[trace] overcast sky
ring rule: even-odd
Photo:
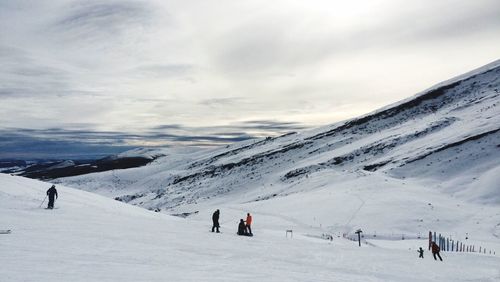
[[[0,122],[1,144],[17,145],[18,138],[52,141],[76,141],[116,145],[208,144],[238,141],[258,136],[272,135],[331,123],[360,115],[412,95],[432,85],[500,58],[500,0],[427,0],[411,1],[393,0],[325,1],[261,0],[174,1],[166,0],[136,1],[122,0],[112,1],[0,0]]]

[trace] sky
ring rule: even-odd
[[[139,146],[216,145],[303,130],[352,118],[413,95],[435,84],[499,59],[500,55],[500,0],[428,0],[412,1],[390,0],[309,0],[241,1],[223,0],[184,1],[158,0],[143,1],[127,0],[108,1],[52,0],[0,0],[0,158],[43,153],[49,147],[73,149],[75,145],[87,148],[127,148]]]

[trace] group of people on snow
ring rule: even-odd
[[[441,256],[440,255],[440,248],[434,241],[432,242],[431,243],[431,251],[435,260],[437,260],[437,257],[441,260],[439,261],[443,261]],[[417,251],[419,254],[419,258],[424,258],[424,251],[421,246]]]
[[[237,235],[244,236],[253,236],[251,226],[253,219],[252,215],[248,212],[247,215],[246,220],[240,218],[237,231]],[[220,223],[219,225],[220,210],[218,209],[213,213],[212,218],[213,224],[212,228],[212,232],[220,233]],[[438,257],[442,262],[442,258],[440,255],[440,248],[435,242],[431,242],[431,249],[433,256],[436,261]],[[421,246],[417,251],[419,254],[419,258],[424,258],[424,251]]]
[[[252,221],[253,219],[249,212],[247,215],[246,220],[240,219],[239,225],[238,226],[238,230],[237,234],[243,236],[253,236],[253,234],[251,228]]]
[[[253,219],[252,215],[249,213],[247,213],[246,220],[241,219],[238,225],[237,234],[241,236],[253,236],[251,227]],[[49,199],[47,209],[53,209],[55,201],[58,197],[57,191],[54,184],[46,192],[46,194]],[[220,210],[218,209],[212,214],[212,221],[213,223],[211,232],[215,232],[220,233],[220,225],[219,221],[220,215]],[[435,242],[431,242],[431,249],[434,259],[437,260],[437,256],[442,262],[442,258],[440,255],[440,248]],[[424,251],[421,246],[417,251],[419,254],[419,258],[424,258]]]
[[[247,213],[246,220],[240,219],[237,234],[243,236],[253,236],[251,226],[253,218],[250,213]],[[57,191],[54,184],[46,192],[46,194],[49,199],[47,209],[53,209],[55,201],[58,197]],[[220,233],[220,225],[219,221],[220,215],[220,211],[218,208],[212,215],[213,226],[211,231],[214,232]]]
[[[243,236],[253,236],[251,226],[253,219],[250,213],[247,213],[247,215],[246,220],[240,219],[238,226],[237,234]],[[220,223],[219,225],[220,210],[218,209],[213,213],[212,217],[212,221],[213,223],[212,228],[212,232],[215,232],[220,233]]]

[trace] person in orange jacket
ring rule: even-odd
[[[253,220],[251,215],[249,214],[251,213],[247,213],[247,217],[245,223],[246,223],[246,227],[248,234],[253,235],[252,232],[251,228],[252,220]]]

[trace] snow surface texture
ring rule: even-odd
[[[442,253],[444,262],[434,261],[427,250],[423,260],[417,258],[416,248],[426,246],[427,240],[371,240],[360,248],[357,244],[334,235],[332,241],[321,239],[323,229],[321,225],[336,217],[352,220],[356,218],[369,216],[372,226],[382,226],[391,219],[380,216],[387,202],[398,202],[397,210],[404,214],[412,214],[410,206],[420,202],[419,208],[426,210],[424,220],[433,213],[440,214],[445,221],[443,229],[463,220],[452,205],[450,198],[429,189],[421,193],[418,187],[389,182],[381,193],[381,187],[372,187],[371,183],[385,183],[383,179],[353,178],[348,175],[333,175],[337,180],[338,190],[321,183],[326,177],[319,177],[312,184],[322,188],[286,197],[277,197],[269,200],[221,206],[221,234],[209,232],[212,210],[207,209],[185,219],[145,210],[94,194],[58,185],[59,198],[53,210],[45,210],[39,206],[50,184],[15,176],[0,174],[0,216],[1,228],[12,229],[12,233],[0,235],[0,281],[13,281],[192,281],[498,281],[500,277],[500,260],[498,256],[468,253]],[[476,230],[468,239],[480,243],[475,234],[491,239],[491,224],[497,221],[487,216],[493,209],[472,205],[462,207],[476,214],[476,219],[470,218],[460,225],[468,230]],[[246,211],[254,211],[254,238],[242,237],[235,234],[238,218],[243,217]],[[422,198],[432,199],[437,204],[429,208]],[[293,239],[285,238],[285,230],[293,228]],[[418,225],[417,219],[404,226]],[[374,196],[378,201],[366,201]],[[489,243],[498,245],[498,240]]]

